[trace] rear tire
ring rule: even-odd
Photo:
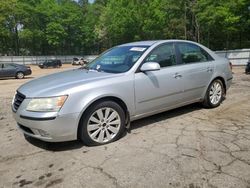
[[[206,93],[205,98],[202,104],[203,104],[204,107],[210,108],[214,108],[218,107],[222,103],[223,99],[225,96],[225,89],[223,84],[221,80],[217,79],[215,79],[215,80],[211,82],[208,88]]]
[[[19,79],[23,79],[24,77],[24,73],[22,72],[17,72],[16,74],[16,78]]]
[[[100,101],[102,102],[95,103],[87,109],[85,113],[83,115],[80,122],[78,132],[78,138],[85,144],[89,146],[93,146],[106,144],[112,142],[113,142],[120,138],[125,129],[125,115],[124,111],[121,107],[121,106],[116,103],[112,101]]]

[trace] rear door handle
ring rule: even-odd
[[[174,79],[175,77],[177,79],[182,77],[182,75],[178,73],[175,73],[174,75]]]

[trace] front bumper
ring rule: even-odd
[[[25,134],[32,137],[45,141],[50,142],[57,142],[75,140],[77,139],[77,136],[78,122],[80,114],[79,113],[75,113],[62,115],[54,115],[50,117],[43,115],[45,114],[38,113],[40,114],[35,117],[34,115],[21,114],[22,110],[18,108],[17,112],[13,112],[14,119],[16,120],[18,128]]]
[[[25,71],[25,76],[30,75],[32,74],[32,70],[30,69],[29,69]]]
[[[233,77],[232,77],[228,79],[227,78],[226,86],[226,90],[228,90],[232,84]]]

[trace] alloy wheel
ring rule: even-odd
[[[213,105],[217,105],[221,100],[223,93],[222,85],[219,82],[215,81],[212,85],[209,92],[209,97],[210,101]]]
[[[24,78],[24,74],[22,72],[18,72],[17,74],[17,78],[20,79]]]
[[[89,119],[87,125],[87,130],[88,134],[92,140],[99,143],[103,143],[108,142],[114,138],[118,133],[121,127],[121,119],[117,111],[112,108],[106,107],[97,110],[93,113],[92,114]]]

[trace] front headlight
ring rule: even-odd
[[[16,91],[12,99],[12,106],[14,103],[14,101],[17,93]]]
[[[27,111],[44,112],[58,112],[60,110],[67,98],[66,94],[65,96],[52,97],[46,98],[35,98],[31,100],[28,104],[27,108],[26,109]]]

